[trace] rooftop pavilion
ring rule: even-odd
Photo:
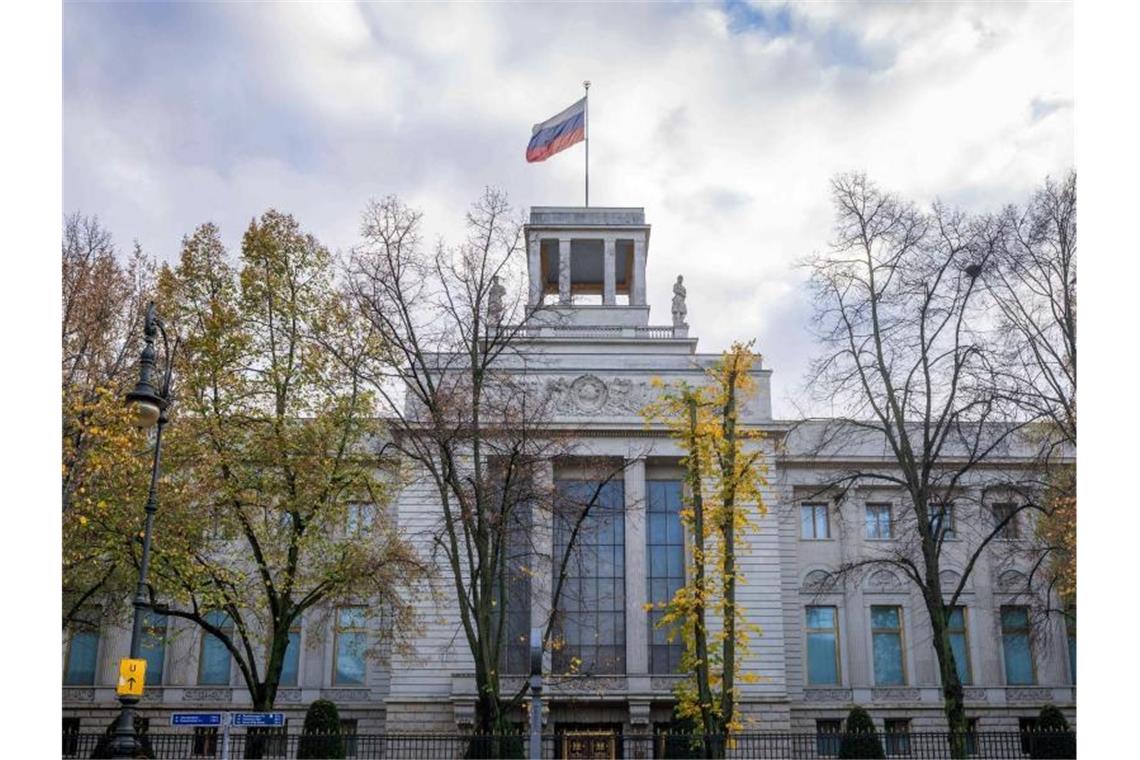
[[[530,303],[551,302],[546,296],[557,296],[556,303],[564,306],[600,304],[606,306],[646,307],[645,276],[650,226],[645,223],[643,208],[589,207],[538,207],[531,208],[530,220],[526,227]]]

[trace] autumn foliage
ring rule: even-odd
[[[766,484],[760,432],[739,420],[741,407],[757,392],[750,372],[757,359],[749,344],[735,343],[708,371],[704,383],[696,387],[683,383],[668,385],[656,381],[661,395],[642,412],[650,422],[663,422],[683,452],[682,465],[686,470],[686,494],[681,515],[689,544],[687,581],[664,606],[660,625],[685,643],[681,669],[688,676],[677,686],[677,716],[694,720],[706,735],[721,735],[741,730],[736,683],[757,681],[757,675],[743,671],[742,663],[748,657],[751,638],[762,633],[736,599],[738,588],[747,582],[738,566],[738,556],[748,549],[747,535],[757,529],[755,518],[767,513],[762,494]]]

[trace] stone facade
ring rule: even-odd
[[[550,302],[527,329],[525,387],[552,405],[551,426],[573,433],[592,455],[629,460],[624,468],[624,673],[559,678],[545,687],[548,727],[613,725],[637,732],[669,720],[673,675],[650,672],[648,652],[651,633],[647,612],[646,482],[680,478],[679,451],[662,428],[647,427],[639,412],[654,393],[650,380],[698,382],[717,354],[699,354],[685,324],[650,325],[645,283],[650,228],[641,209],[534,208],[526,231],[531,303]],[[745,421],[764,429],[769,483],[764,498],[767,508],[739,561],[748,584],[740,589],[740,602],[762,630],[744,667],[761,678],[740,686],[742,711],[750,728],[815,731],[816,721],[842,718],[854,703],[866,706],[876,720],[909,719],[914,730],[943,728],[938,673],[921,602],[907,581],[886,570],[831,583],[827,569],[872,550],[863,525],[865,504],[888,504],[900,514],[900,495],[887,489],[856,488],[839,506],[828,502],[828,535],[805,539],[801,532],[801,505],[812,500],[824,466],[808,453],[803,430],[771,418],[770,369],[758,363],[753,372],[759,394],[742,409]],[[290,716],[290,730],[298,731],[305,706],[318,696],[335,700],[343,718],[357,721],[357,731],[457,731],[473,724],[475,687],[470,659],[455,610],[424,599],[418,609],[423,630],[411,652],[392,652],[385,662],[369,660],[365,685],[351,688],[333,684],[334,648],[329,616],[311,615],[304,620],[298,686],[282,690],[277,706]],[[1017,600],[1009,574],[1019,572],[1014,561],[997,561],[987,552],[974,570],[962,600],[969,621],[966,638],[973,679],[966,692],[968,712],[982,730],[1016,729],[1019,718],[1032,717],[1046,701],[1060,705],[1075,719],[1075,694],[1064,627],[1059,621],[1033,640],[1034,684],[1006,686],[999,609]],[[229,686],[197,686],[198,633],[175,628],[168,644],[163,682],[152,686],[141,706],[157,726],[174,710],[208,707],[233,710],[249,703],[235,668]],[[116,710],[113,688],[117,660],[126,654],[128,633],[114,629],[102,633],[95,682],[63,688],[64,716],[81,719],[84,731],[105,726]],[[804,614],[807,606],[835,607],[838,618],[838,677],[834,683],[815,687],[807,683]],[[901,609],[903,683],[876,687],[869,608],[887,604]],[[394,504],[400,527],[412,536],[432,536],[441,510],[427,483],[411,482]],[[542,622],[550,604],[550,525],[534,528],[534,543],[549,559],[537,567],[531,587],[531,622]],[[846,453],[890,466],[880,445]],[[968,540],[947,552],[948,582]],[[554,462],[543,477],[553,483],[573,465]],[[1002,466],[1016,469],[1029,463],[1012,455]]]

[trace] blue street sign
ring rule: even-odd
[[[231,725],[236,726],[284,726],[284,713],[255,713],[231,713]]]
[[[171,726],[219,726],[222,722],[222,717],[221,713],[175,713],[171,715]]]

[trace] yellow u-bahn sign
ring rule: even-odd
[[[120,662],[119,677],[116,691],[119,696],[139,696],[143,694],[145,682],[146,660],[142,659],[123,658]]]

